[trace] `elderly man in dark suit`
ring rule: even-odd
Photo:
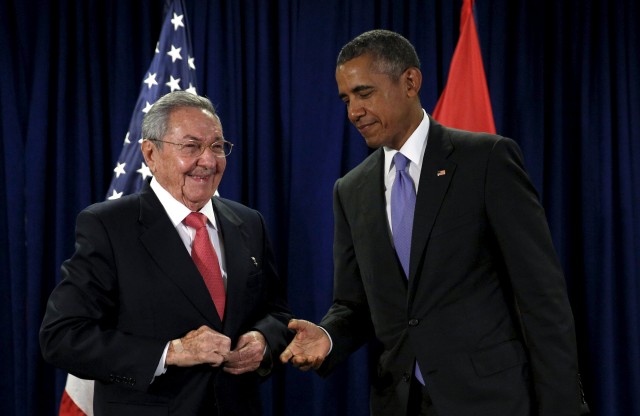
[[[79,377],[95,379],[94,411],[96,415],[261,415],[258,384],[271,371],[272,358],[277,358],[291,338],[286,324],[291,317],[277,273],[264,221],[259,213],[235,202],[214,196],[222,177],[232,145],[224,139],[221,122],[209,100],[186,92],[173,92],[158,100],[144,117],[142,150],[146,163],[155,176],[140,193],[90,206],[78,215],[76,231],[76,253],[62,265],[63,279],[50,296],[40,334],[41,348],[47,361]]]
[[[383,348],[376,368],[372,369],[371,411],[373,415],[505,416],[548,415],[577,415],[589,412],[581,390],[573,321],[562,271],[553,247],[543,209],[524,167],[517,143],[501,136],[448,129],[425,114],[418,96],[422,78],[415,49],[404,37],[390,31],[376,30],[359,35],[342,49],[337,61],[336,76],[339,94],[346,106],[348,117],[370,147],[380,148],[335,184],[334,193],[334,303],[318,327],[309,321],[293,320],[289,326],[298,333],[280,358],[304,369],[314,368],[324,375],[369,339],[376,338]]]

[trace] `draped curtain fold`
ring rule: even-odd
[[[525,162],[546,210],[552,234],[565,271],[577,326],[583,379],[594,415],[640,415],[640,404],[633,399],[640,389],[640,77],[639,7],[634,0],[535,2],[500,0],[475,0],[476,20],[498,134],[514,138],[524,150]],[[66,375],[42,362],[37,334],[48,295],[60,277],[59,265],[73,253],[75,215],[87,205],[104,199],[143,77],[153,54],[162,19],[163,0],[61,1],[3,0],[0,15],[0,214],[0,323],[6,334],[0,338],[0,402],[6,415],[54,415]],[[338,0],[208,1],[186,0],[200,91],[217,105],[227,138],[236,144],[220,188],[221,194],[261,210],[267,221],[292,309],[298,317],[318,321],[332,301],[332,183],[369,154],[363,140],[348,122],[334,80],[335,59],[341,46],[365,29],[386,28],[403,33],[416,47],[424,76],[421,98],[426,111],[431,113],[445,82],[458,35],[461,0]],[[372,346],[363,348],[326,380],[289,368],[278,370],[262,388],[266,415],[336,415],[368,415],[368,371]]]

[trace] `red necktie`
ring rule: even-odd
[[[184,219],[184,223],[188,226],[196,229],[196,234],[192,246],[191,254],[194,261],[203,278],[216,307],[219,316],[221,320],[223,319],[226,299],[225,289],[219,264],[218,258],[212,244],[206,227],[207,217],[199,212],[192,212]]]

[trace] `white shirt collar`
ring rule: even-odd
[[[417,166],[421,167],[424,156],[430,123],[429,118],[425,110],[423,108],[423,118],[421,122],[414,132],[409,137],[400,150],[401,153]],[[384,146],[385,158],[384,172],[388,173],[391,168],[391,165],[393,157],[398,151],[394,149]]]
[[[192,211],[183,204],[177,200],[164,188],[159,183],[155,178],[152,178],[150,186],[160,201],[174,226],[177,227],[184,219]],[[213,228],[217,230],[217,226],[211,200],[210,199],[199,212],[203,214],[207,217]]]

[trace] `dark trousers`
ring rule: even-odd
[[[407,416],[437,416],[437,413],[434,407],[430,396],[427,387],[422,385],[414,376],[411,382],[409,398],[409,402]]]

